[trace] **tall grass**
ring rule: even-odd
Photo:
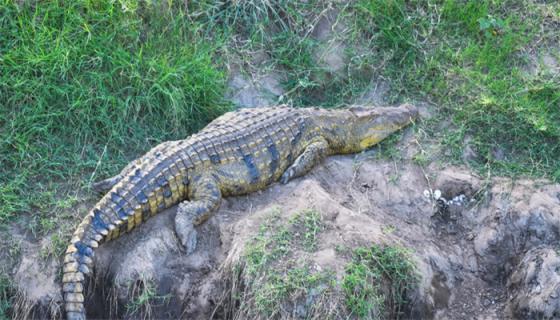
[[[216,62],[215,52],[219,41],[206,41],[198,32],[197,25],[186,17],[182,5],[169,2],[120,1],[98,0],[24,2],[20,5],[11,0],[1,0],[0,11],[0,162],[0,224],[17,212],[31,210],[34,194],[52,188],[51,182],[82,178],[85,173],[91,174],[97,167],[97,177],[116,172],[126,159],[140,153],[161,140],[183,138],[227,109],[222,100],[225,76]]]

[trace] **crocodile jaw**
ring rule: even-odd
[[[378,143],[394,132],[406,126],[415,120],[419,114],[416,107],[409,104],[405,104],[397,108],[374,108],[370,109],[362,108],[352,110],[357,117],[354,124],[353,132],[354,136],[359,140],[359,151],[364,150]]]

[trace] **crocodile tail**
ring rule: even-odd
[[[68,320],[85,320],[84,293],[84,286],[86,276],[90,275],[93,263],[94,249],[98,247],[100,241],[103,239],[105,230],[97,230],[92,227],[92,221],[94,216],[91,212],[82,221],[74,233],[70,244],[67,248],[63,264],[63,271],[62,288],[66,314]]]

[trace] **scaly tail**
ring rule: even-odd
[[[62,285],[63,296],[65,304],[66,315],[68,320],[85,320],[84,295],[84,287],[85,277],[89,275],[93,262],[94,248],[98,247],[99,242],[108,234],[107,230],[103,228],[95,229],[92,225],[92,220],[94,220],[94,214],[90,212],[83,220],[78,227],[74,234],[70,244],[67,249],[64,261]]]

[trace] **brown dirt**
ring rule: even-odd
[[[421,277],[410,312],[409,317],[432,319],[524,319],[528,318],[557,319],[560,306],[560,258],[558,252],[560,217],[555,213],[560,212],[560,185],[543,181],[513,180],[498,178],[486,181],[461,168],[438,168],[436,164],[423,168],[407,160],[397,162],[377,159],[372,151],[360,155],[332,157],[305,177],[283,185],[275,184],[266,190],[243,197],[225,199],[218,213],[199,229],[199,247],[191,257],[185,255],[174,233],[173,224],[174,209],[170,209],[149,221],[133,232],[101,247],[97,255],[95,280],[89,286],[87,309],[92,318],[127,317],[126,310],[145,286],[152,284],[156,298],[149,308],[144,308],[140,314],[147,318],[170,318],[207,319],[212,316],[220,319],[220,312],[214,314],[226,288],[225,270],[235,264],[241,257],[246,243],[257,233],[264,218],[273,209],[280,213],[280,220],[289,220],[293,213],[314,207],[321,215],[326,227],[319,237],[317,249],[314,253],[301,252],[313,261],[317,270],[331,269],[341,279],[348,257],[337,252],[336,247],[352,248],[372,244],[397,244],[411,249]],[[34,315],[57,316],[56,302],[61,300],[55,278],[59,269],[58,261],[38,265],[37,253],[26,256],[17,269],[15,282],[26,303],[35,304]],[[435,201],[424,194],[439,189],[446,200]],[[410,154],[409,137],[400,145],[404,154]]]

